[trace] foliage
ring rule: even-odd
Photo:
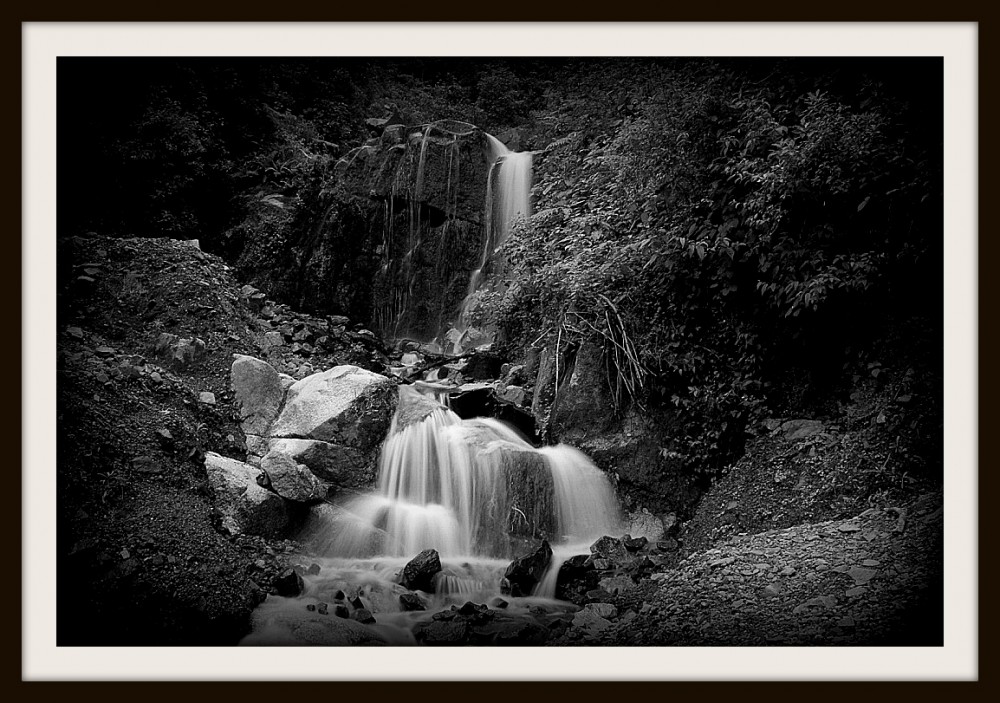
[[[789,99],[786,77],[760,82],[729,66],[707,65],[694,71],[662,64],[628,87],[614,112],[590,115],[589,127],[554,140],[540,160],[536,176],[536,215],[516,228],[504,248],[507,277],[514,283],[492,308],[513,347],[524,345],[546,329],[563,343],[586,336],[604,339],[611,358],[609,381],[625,402],[671,405],[684,411],[688,430],[671,448],[705,471],[716,470],[741,449],[744,426],[762,409],[771,385],[781,381],[782,363],[795,356],[806,373],[818,373],[826,351],[814,348],[839,335],[841,350],[876,312],[871,305],[918,273],[897,263],[932,254],[933,230],[920,228],[935,176],[917,149],[910,155],[895,125],[900,118],[898,105],[863,95],[847,99],[815,87]],[[555,114],[556,123],[586,125],[579,115]]]

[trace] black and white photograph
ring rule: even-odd
[[[945,59],[934,55],[670,55],[494,55],[60,55],[55,58],[54,309],[53,546],[53,618],[57,648],[237,648],[514,649],[542,662],[551,652],[630,648],[818,650],[918,650],[945,646],[946,474],[974,470],[946,460],[945,345],[946,330]]]

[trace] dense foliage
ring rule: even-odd
[[[615,109],[564,102],[552,115],[556,123],[575,122],[578,129],[548,145],[537,169],[537,214],[517,228],[505,248],[509,284],[504,292],[483,300],[482,316],[498,316],[515,348],[548,329],[551,338],[564,345],[594,337],[605,340],[608,375],[620,403],[670,405],[682,410],[687,432],[670,448],[695,465],[712,470],[739,450],[745,426],[762,403],[792,382],[822,395],[893,316],[937,311],[933,296],[914,294],[936,279],[940,253],[940,142],[919,140],[913,105],[900,102],[879,83],[861,74],[848,96],[818,74],[800,90],[787,89],[804,80],[777,68],[762,80],[744,67],[708,63],[700,66],[644,65],[641,80],[619,77],[632,72],[589,71],[588,94],[616,96]]]

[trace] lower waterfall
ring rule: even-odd
[[[381,453],[377,488],[372,493],[314,507],[299,539],[309,553],[300,558],[312,567],[303,574],[304,590],[298,598],[269,597],[255,612],[254,631],[242,644],[360,644],[328,625],[338,602],[352,602],[373,614],[375,622],[367,625],[383,644],[414,644],[413,626],[434,617],[434,613],[470,601],[503,608],[506,615],[530,617],[541,609],[567,609],[573,606],[555,599],[557,575],[563,561],[574,554],[589,553],[589,545],[604,535],[620,535],[623,529],[621,509],[609,479],[580,451],[565,445],[535,448],[510,426],[490,418],[462,419],[437,400],[410,386],[401,386],[399,403]],[[534,551],[542,539],[552,546],[552,560],[530,595],[500,597],[502,579],[511,559]],[[427,609],[413,612],[402,608],[399,597],[410,592],[398,583],[401,569],[422,550],[437,550],[441,566],[429,589],[418,592]]]

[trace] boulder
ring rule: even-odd
[[[286,499],[299,502],[314,502],[326,498],[328,487],[322,482],[303,464],[299,464],[289,455],[279,451],[272,450],[261,459],[261,467],[267,475],[270,481],[270,485],[277,494]]]
[[[551,562],[552,550],[547,540],[543,540],[541,546],[532,553],[515,559],[506,569],[501,585],[501,594],[515,596],[529,596],[542,579]]]
[[[231,384],[240,413],[244,433],[248,435],[266,436],[269,427],[277,416],[284,396],[284,390],[278,372],[267,362],[249,356],[237,354],[231,368]]]
[[[232,534],[251,534],[267,537],[278,537],[288,525],[289,517],[286,504],[280,496],[258,485],[257,478],[260,474],[260,470],[248,464],[210,452],[205,455],[205,465],[209,483],[215,495],[215,505],[222,518],[222,527]]]
[[[438,552],[433,549],[428,549],[421,552],[403,567],[400,583],[409,590],[419,590],[430,593],[434,590],[433,577],[442,570],[441,564]]]
[[[644,537],[650,542],[656,542],[660,540],[664,537],[665,533],[663,522],[656,516],[652,514],[646,509],[641,511],[629,514],[629,520],[628,533],[635,538]]]
[[[603,536],[591,545],[590,549],[592,554],[599,558],[607,560],[613,563],[620,563],[626,561],[628,557],[628,553],[622,540],[607,536]]]
[[[581,554],[569,558],[561,565],[557,576],[556,597],[580,605],[585,602],[587,592],[596,588],[598,584],[598,574],[594,567],[591,556]]]
[[[426,610],[426,606],[424,602],[419,596],[414,593],[404,593],[399,595],[399,603],[401,611],[421,611]]]
[[[395,387],[388,378],[355,366],[343,365],[300,379],[288,389],[284,406],[270,430],[271,437],[313,439],[369,451],[377,448],[389,427],[396,401]]]
[[[286,455],[298,464],[305,465],[314,476],[323,481],[341,486],[358,487],[368,484],[372,478],[370,470],[370,458],[357,449],[315,440],[278,438],[270,441],[268,447],[268,453],[278,453]]]
[[[294,597],[300,595],[304,589],[304,582],[300,574],[293,569],[285,569],[274,582],[274,586],[278,594],[285,597]]]

